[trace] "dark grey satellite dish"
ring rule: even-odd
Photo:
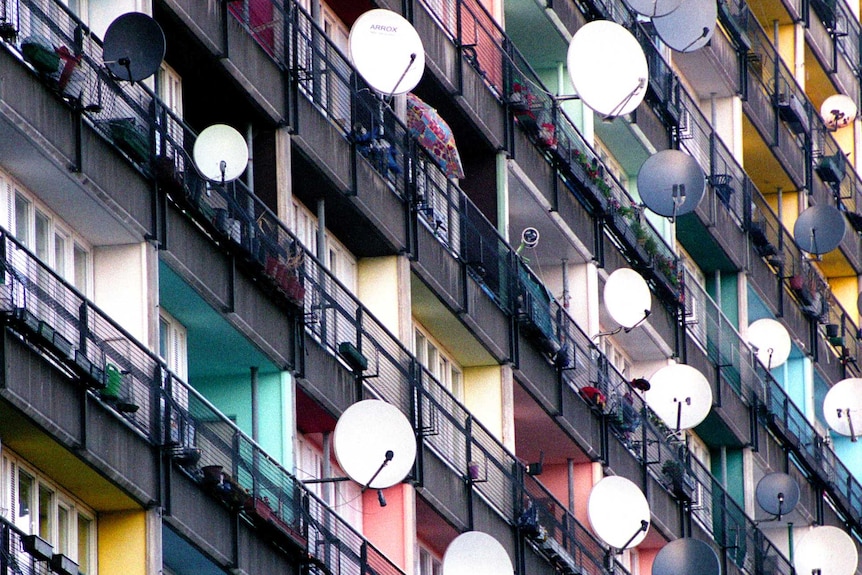
[[[111,23],[106,31],[103,46],[103,60],[110,72],[119,79],[134,82],[144,80],[156,72],[165,56],[166,42],[162,28],[154,19],[147,15],[139,12],[130,12],[120,16]]]
[[[763,510],[779,519],[793,510],[799,501],[800,491],[798,484],[794,478],[788,474],[780,472],[775,472],[764,475],[756,485],[755,496],[758,504]]]
[[[685,0],[680,6],[667,15],[653,18],[652,21],[658,34],[662,41],[673,49],[680,52],[692,52],[706,45],[714,33],[717,16],[717,3],[713,0]]]
[[[652,567],[652,575],[690,575],[694,573],[698,575],[719,575],[720,571],[718,558],[714,550],[704,542],[693,538],[683,538],[670,542],[659,551],[654,560]]]
[[[807,208],[799,216],[795,223],[793,232],[795,241],[799,248],[809,253],[817,255],[826,253],[835,249],[842,242],[846,229],[846,222],[844,216],[836,207],[826,204],[822,204]]]
[[[637,178],[638,190],[644,204],[652,211],[662,216],[673,217],[690,213],[696,209],[703,197],[705,188],[705,176],[697,163],[690,155],[678,150],[664,150],[651,155],[640,168]]]

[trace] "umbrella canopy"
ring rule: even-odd
[[[451,128],[439,115],[436,110],[412,93],[408,93],[406,117],[409,131],[429,153],[445,172],[448,177],[460,179],[464,177],[463,168]]]

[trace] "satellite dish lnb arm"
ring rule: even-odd
[[[361,492],[365,492],[369,488],[371,484],[394,457],[394,452],[391,450],[387,450],[384,457],[384,460],[374,474],[362,488]]]

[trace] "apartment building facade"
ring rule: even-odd
[[[818,108],[833,93],[860,99],[859,7],[840,2],[720,2],[710,43],[694,52],[674,52],[624,1],[418,0],[367,2],[0,0],[0,216],[4,370],[0,406],[0,567],[12,572],[113,573],[355,573],[431,575],[441,571],[447,546],[462,532],[483,531],[502,543],[517,573],[649,574],[656,556],[670,541],[692,537],[709,543],[726,574],[791,574],[795,543],[816,525],[840,526],[857,546],[862,530],[862,460],[854,440],[829,431],[821,404],[831,385],[858,374],[859,332],[858,123],[830,131]],[[413,24],[425,46],[426,70],[413,92],[447,121],[458,145],[464,177],[449,174],[408,130],[403,99],[375,96],[348,59],[348,30],[361,14],[375,7],[396,11]],[[638,39],[650,67],[646,98],[630,115],[602,119],[575,98],[565,65],[568,41],[584,24],[602,18],[620,23]],[[340,415],[355,402],[373,398],[390,402],[412,423],[417,459],[405,481],[378,493],[347,480],[332,450],[332,435]],[[708,183],[696,211],[669,221],[643,208],[637,188],[637,171],[653,153],[678,148],[696,160]],[[629,478],[651,506],[650,531],[636,547],[617,553],[591,530],[587,505],[592,487],[609,474]],[[135,10],[150,15],[166,34],[166,54],[157,75],[134,83],[108,72],[100,40],[116,17]],[[708,418],[682,433],[649,410],[642,382],[672,362],[694,366],[708,379],[714,400]],[[194,166],[196,136],[213,124],[229,124],[244,136],[251,156],[245,172],[234,182],[208,181]],[[637,270],[651,288],[652,313],[632,330],[618,330],[601,295],[608,276],[620,267]],[[800,212],[812,205],[834,205],[846,215],[848,230],[837,249],[817,258],[798,249],[792,231]],[[776,317],[792,336],[791,358],[779,368],[761,363],[745,338],[750,322]],[[797,508],[777,519],[759,507],[754,493],[761,478],[774,471],[790,474],[801,488]]]

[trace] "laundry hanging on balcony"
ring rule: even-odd
[[[460,179],[464,177],[464,171],[451,128],[440,116],[437,111],[412,93],[408,93],[406,117],[409,131],[444,171],[448,177]]]

